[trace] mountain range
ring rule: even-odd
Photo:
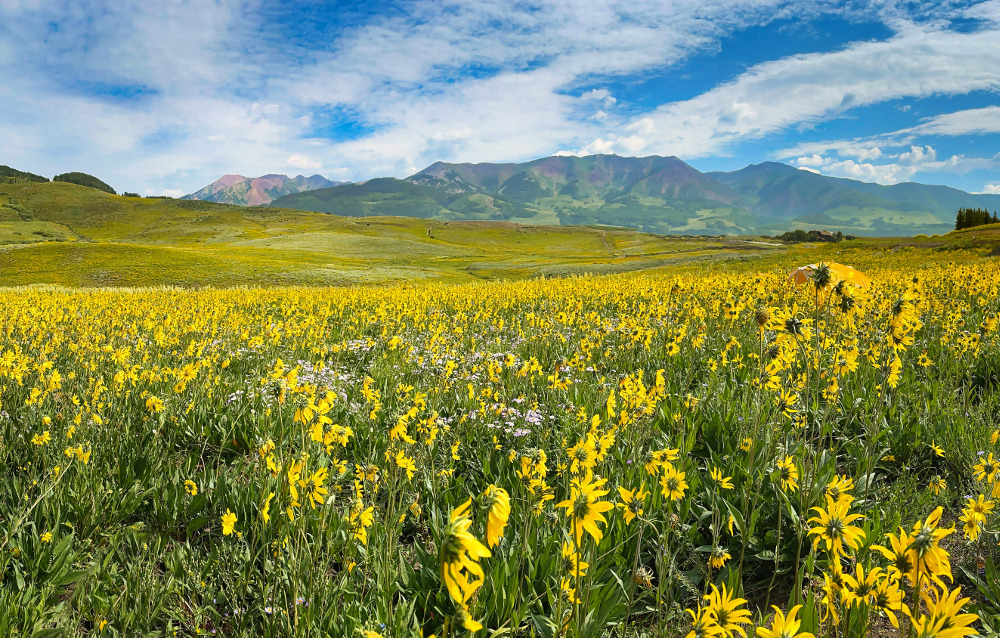
[[[953,228],[958,207],[1000,208],[1000,195],[971,194],[950,187],[909,182],[888,186],[823,175],[768,161],[731,172],[701,172],[675,157],[622,157],[614,155],[554,156],[523,163],[435,163],[405,179],[379,178],[364,182],[309,190],[301,189],[274,199],[270,206],[353,216],[397,215],[444,220],[492,220],[534,224],[624,226],[655,233],[688,234],[771,234],[799,228],[822,228],[860,235],[884,236],[944,233]]]
[[[329,180],[319,175],[307,177],[300,175],[293,178],[278,174],[270,174],[255,178],[249,178],[239,175],[226,175],[207,186],[182,198],[245,206],[267,205],[275,199],[286,195],[298,193],[303,191],[334,187],[348,183]]]

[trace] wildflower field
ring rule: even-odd
[[[1000,633],[998,418],[1000,414],[999,274],[990,260],[967,250],[886,252],[861,248],[614,275],[450,285],[430,283],[348,288],[124,289],[12,288],[0,292],[0,564],[0,631],[6,635],[503,636],[701,635],[934,636]],[[873,279],[870,288],[855,287],[821,266],[805,285],[793,286],[786,276],[791,267],[826,259],[853,264]]]

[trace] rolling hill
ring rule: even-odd
[[[53,177],[53,182],[61,182],[70,183],[102,191],[111,194],[117,193],[113,188],[99,179],[91,175],[80,172],[70,172],[68,173],[60,174]]]
[[[276,198],[305,191],[349,184],[345,182],[331,181],[319,175],[307,177],[300,175],[293,178],[278,174],[270,174],[255,178],[249,178],[239,175],[226,175],[192,194],[186,195],[182,199],[207,201],[246,206],[266,205]]]
[[[354,216],[401,215],[442,220],[499,220],[530,224],[594,224],[629,227],[655,233],[714,234],[778,233],[797,228],[829,228],[859,235],[882,236],[944,233],[953,228],[955,212],[962,206],[1000,208],[1000,196],[971,194],[947,187],[909,183],[887,186],[821,175],[768,161],[736,171],[702,173],[675,157],[628,158],[611,155],[557,156],[521,163],[434,164],[404,180],[382,178],[353,185],[305,191],[275,199],[271,206]]]
[[[123,197],[66,182],[0,181],[0,286],[42,283],[81,286],[334,284],[338,285],[428,279],[455,281],[620,272],[784,252],[783,245],[738,239],[669,238],[622,229],[566,226],[529,226],[497,221],[445,221],[400,217],[346,217],[263,206],[248,207],[193,200]],[[389,192],[405,188],[407,198],[421,198],[434,189],[406,182],[402,186],[392,181],[371,181],[350,191],[359,201],[371,197],[380,184]],[[433,197],[422,201],[430,208],[439,206]]]

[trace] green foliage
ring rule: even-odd
[[[819,175],[778,163],[761,163],[738,171],[702,173],[674,157],[625,158],[616,156],[598,155],[581,157],[551,157],[518,164],[462,164],[436,163],[405,180],[377,179],[349,188],[322,189],[287,196],[274,202],[276,206],[361,216],[388,212],[442,220],[475,219],[511,220],[541,224],[600,224],[626,226],[654,233],[698,233],[709,231],[716,234],[779,233],[800,227],[840,229],[842,234],[898,236],[947,232],[953,207],[971,203],[1000,203],[996,196],[966,193],[946,187],[912,183],[885,186]],[[471,210],[463,197],[480,196]]]
[[[64,182],[79,185],[96,189],[112,194],[116,193],[114,189],[102,181],[95,177],[81,172],[71,172],[63,174],[57,175],[53,178],[53,182]]]
[[[48,179],[42,176],[27,172],[17,170],[5,165],[0,165],[0,180],[12,182],[20,181],[39,182],[48,182]]]
[[[972,208],[964,207],[959,209],[956,217],[955,230],[960,230],[990,224],[994,224],[998,223],[997,213],[994,209],[992,216],[986,208]]]

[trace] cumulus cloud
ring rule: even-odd
[[[617,103],[617,99],[606,89],[603,88],[599,89],[593,89],[582,94],[580,99],[590,101],[590,100],[602,102],[605,108],[610,108]]]
[[[931,21],[915,27],[899,7],[883,12],[895,35],[884,42],[854,43],[838,51],[799,55],[755,65],[730,81],[687,100],[660,105],[624,105],[604,84],[673,68],[693,54],[716,50],[723,36],[777,19],[847,11],[833,3],[783,0],[611,0],[594,4],[533,0],[530,11],[513,11],[505,0],[413,1],[392,12],[377,12],[312,41],[300,42],[300,16],[289,15],[284,26],[257,0],[190,0],[140,1],[0,0],[0,134],[6,161],[47,175],[81,166],[127,189],[195,189],[226,173],[258,175],[286,167],[315,169],[331,165],[342,179],[405,174],[436,160],[521,160],[563,149],[569,152],[678,155],[687,159],[729,153],[735,145],[786,130],[804,131],[854,108],[883,101],[993,89],[1000,85],[1000,55],[995,31],[952,32]],[[904,175],[865,167],[891,163],[906,167],[927,166],[927,157],[898,160],[880,156],[888,147],[876,141],[841,147],[835,158],[817,168],[851,160],[836,171]],[[915,137],[1000,130],[989,110],[927,120],[903,135],[926,153]],[[786,157],[830,157],[835,151],[817,148]],[[984,6],[977,20],[991,15]]]
[[[668,150],[684,157],[699,157],[720,153],[736,142],[765,136],[802,123],[839,117],[854,108],[907,97],[924,97],[935,94],[956,95],[978,90],[992,90],[1000,85],[1000,47],[996,46],[997,33],[993,31],[957,32],[908,25],[888,41],[858,43],[836,52],[800,55],[756,65],[735,79],[688,100],[666,104],[641,117],[654,121],[657,133],[646,137],[644,149]],[[989,124],[973,124],[969,118],[959,124],[949,121],[923,123],[921,133],[964,127],[970,131],[984,131],[993,127],[992,108],[969,116],[990,116]],[[609,141],[625,143],[626,136]]]
[[[916,173],[917,168],[911,165],[891,164],[875,165],[871,163],[859,163],[849,159],[826,164],[822,168],[823,173],[834,176],[851,178],[868,182],[875,182],[883,184],[893,184],[907,180]]]
[[[1000,184],[986,184],[981,191],[975,192],[973,193],[980,194],[996,194],[1000,195]]]
[[[814,166],[820,166],[827,162],[825,158],[817,154],[814,154],[810,156],[801,156],[794,161],[801,167]]]
[[[912,179],[918,173],[927,171],[960,173],[992,166],[994,158],[970,158],[954,155],[939,160],[936,149],[929,145],[912,145],[898,152],[884,152],[876,147],[868,147],[851,142],[839,143],[816,143],[813,147],[836,153],[836,157],[825,157],[817,154],[796,157],[793,162],[803,168],[815,169],[827,175],[850,178],[883,184],[894,184]],[[790,158],[795,154],[789,154],[781,158]]]
[[[322,169],[322,163],[311,159],[305,156],[296,154],[287,158],[286,163],[289,166],[299,169]]]

